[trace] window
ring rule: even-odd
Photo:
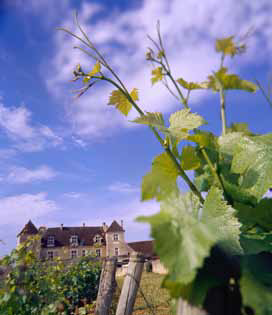
[[[96,256],[99,257],[101,256],[101,250],[100,249],[96,249]]]
[[[53,236],[48,236],[47,241],[47,246],[50,247],[55,245],[55,237]]]
[[[113,237],[114,241],[118,241],[118,234],[114,234]]]
[[[101,237],[98,235],[96,235],[95,238],[95,243],[97,243],[101,241]]]
[[[71,250],[71,257],[72,259],[77,257],[77,250]]]
[[[70,241],[71,245],[78,245],[78,236],[77,235],[73,235],[72,237],[71,235]]]
[[[47,254],[47,259],[49,260],[53,260],[54,254],[53,256],[53,251],[48,251]]]
[[[115,256],[118,256],[119,254],[119,248],[115,248]]]
[[[82,256],[86,256],[86,250],[84,248],[82,251]]]

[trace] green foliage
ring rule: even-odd
[[[162,67],[158,67],[153,70],[152,71],[152,76],[151,80],[152,84],[154,84],[163,79],[163,76]]]
[[[112,76],[99,78],[119,88],[111,93],[110,102],[126,116],[133,106],[140,116],[133,122],[148,125],[165,151],[154,159],[151,170],[142,179],[142,200],[156,198],[160,203],[160,213],[147,217],[141,217],[137,220],[151,224],[151,233],[155,241],[155,251],[169,271],[164,283],[174,298],[182,297],[193,304],[205,306],[210,311],[208,302],[211,295],[218,290],[222,293],[230,308],[236,307],[234,314],[250,314],[261,315],[272,314],[271,303],[271,273],[272,232],[271,209],[271,199],[262,199],[267,190],[272,187],[272,134],[256,135],[251,132],[246,123],[233,123],[227,126],[226,115],[226,91],[239,90],[256,93],[258,86],[251,82],[241,78],[236,74],[229,74],[224,62],[226,57],[233,57],[245,51],[245,43],[234,43],[234,36],[216,40],[215,50],[221,55],[219,70],[209,75],[207,81],[201,83],[189,82],[182,78],[177,79],[173,77],[164,47],[158,23],[157,28],[158,42],[149,37],[156,51],[150,48],[145,58],[157,66],[152,72],[151,84],[161,82],[168,90],[184,107],[170,115],[169,126],[165,125],[162,113],[144,113],[134,101],[139,99],[136,92],[129,94],[121,80],[103,58],[101,62]],[[207,89],[219,94],[222,134],[217,136],[210,132],[199,130],[206,122],[202,116],[191,112],[189,105],[189,98],[192,92],[198,89]],[[179,176],[183,179],[190,189],[188,193],[180,193],[177,183]],[[87,46],[96,54],[95,59],[102,58],[93,44]],[[194,170],[195,177],[192,181],[186,173],[187,170]],[[75,68],[77,77],[86,76],[81,69]],[[223,313],[222,308],[219,312],[211,311],[211,315]],[[205,200],[200,192],[207,192]],[[241,303],[232,303],[241,297]],[[221,253],[213,255],[215,249]],[[183,94],[184,89],[188,95]]]
[[[132,105],[130,101],[126,96],[126,95],[119,90],[113,90],[111,94],[108,105],[114,105],[123,115],[127,116],[130,111],[132,107]],[[137,89],[133,89],[130,94],[130,96],[133,101],[137,101],[138,99],[138,91]]]
[[[241,291],[243,298],[243,302],[245,306],[249,307],[254,310],[254,314],[259,315],[267,315],[272,314],[272,255],[263,253],[263,254],[248,256],[243,261],[243,269],[242,276],[240,281]]]
[[[173,191],[177,191],[177,185],[176,181],[179,174],[177,169],[173,162],[166,153],[162,153],[162,154],[156,157],[153,162],[151,171],[144,176],[142,182],[142,200],[148,200],[153,198],[157,198],[157,200],[162,200],[166,196]]]
[[[96,299],[101,268],[98,262],[91,262],[84,259],[70,266],[65,266],[59,259],[52,262],[45,261],[43,262],[37,259],[36,244],[40,241],[36,238],[22,244],[9,255],[4,257],[0,262],[0,265],[4,266],[9,269],[8,274],[5,279],[3,288],[0,288],[0,314],[19,315],[54,315],[59,314],[60,309],[63,315],[68,315],[73,313],[76,306],[80,306],[84,303],[89,303]]]
[[[229,74],[227,73],[228,69],[226,67],[222,67],[221,69],[216,72],[212,75],[208,77],[208,84],[207,86],[214,91],[219,91],[221,87],[220,88],[219,84],[222,85],[223,89],[226,90],[234,89],[237,90],[244,90],[250,92],[256,92],[258,89],[257,85],[249,81],[241,79],[237,75],[233,74]]]

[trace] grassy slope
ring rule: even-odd
[[[147,315],[151,314],[162,315],[171,315],[170,308],[170,298],[168,293],[166,289],[161,289],[161,283],[164,276],[157,274],[144,272],[142,275],[141,283],[140,287],[142,288],[138,292],[133,314],[134,315]],[[118,287],[117,291],[119,296],[123,281],[124,281],[124,277],[119,277],[121,278],[117,278]],[[144,294],[145,297],[149,304],[153,306],[153,311],[147,307],[146,303],[140,291]],[[115,300],[119,299],[117,296]]]

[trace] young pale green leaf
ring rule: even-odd
[[[242,276],[240,280],[240,287],[242,298],[243,305],[249,307],[253,310],[255,315],[266,315],[272,314],[272,263],[271,254],[267,253],[256,255],[252,255],[245,258],[244,259],[242,267]]]
[[[255,92],[258,90],[258,86],[255,84],[249,81],[245,80],[242,79],[238,76],[234,74],[227,74],[227,68],[223,67],[218,71],[213,74],[215,75],[208,76],[208,87],[215,91],[219,91],[220,89],[221,88],[217,85],[219,80],[220,84],[224,90],[234,89],[239,90],[244,90],[250,92]]]
[[[185,284],[189,283],[194,279],[197,269],[202,265],[204,258],[208,256],[211,246],[216,242],[213,234],[213,230],[198,220],[199,201],[191,192],[183,195],[173,195],[161,203],[161,210],[159,213],[149,217],[139,217],[138,221],[151,223],[151,233],[155,240],[155,250],[164,264],[169,269],[169,280]]]
[[[231,125],[231,126],[227,128],[227,133],[236,132],[240,132],[246,135],[253,135],[252,131],[251,133],[250,131],[247,123],[234,123],[232,124]]]
[[[241,185],[242,188],[248,190],[249,193],[257,198],[259,201],[262,197],[272,185],[272,134],[268,134],[262,136],[248,137],[244,136],[238,143],[234,151],[234,154],[231,171],[235,173],[242,174]]]
[[[182,150],[181,161],[181,167],[185,170],[193,170],[199,168],[201,164],[201,161],[198,156],[196,150],[196,148],[191,146],[184,146]]]
[[[153,112],[155,113],[150,112],[146,112],[146,114],[139,117],[134,120],[133,121],[133,122],[141,124],[144,124],[158,128],[158,129],[163,128],[164,128],[164,121],[162,113],[158,112]]]
[[[208,86],[208,82],[197,83],[195,82],[188,82],[183,79],[184,78],[180,78],[176,80],[178,81],[177,82],[184,88],[189,90],[202,89],[206,89],[210,88]]]
[[[146,200],[150,199],[155,198],[159,200],[163,199],[166,195],[172,192],[177,192],[178,190],[176,182],[179,173],[176,167],[173,162],[170,158],[167,153],[163,153],[156,157],[153,162],[151,171],[146,174],[143,178],[142,183],[142,200]]]
[[[111,94],[108,105],[114,105],[120,112],[126,116],[127,116],[130,111],[132,107],[132,105],[130,102],[123,93],[119,90],[113,90]],[[133,89],[131,93],[130,94],[131,97],[134,101],[138,99],[138,96],[137,89]]]
[[[235,215],[236,211],[224,200],[223,201],[222,191],[215,187],[212,187],[207,196],[204,204],[202,217],[202,221],[208,224],[213,224],[215,232],[215,236],[220,243],[220,244],[224,249],[233,254],[241,254],[243,251],[240,245],[239,239],[240,233],[240,229],[241,225]]]
[[[93,68],[88,74],[89,77],[91,77],[95,75],[101,71],[101,65],[99,61],[97,61]]]
[[[152,85],[159,81],[160,81],[164,78],[163,77],[162,67],[158,67],[153,70],[152,71],[152,77],[151,79]]]
[[[201,148],[216,148],[217,146],[217,138],[210,132],[203,131],[197,130],[193,135],[189,135],[187,138],[187,140],[197,143]]]
[[[233,56],[237,53],[237,49],[233,41],[234,36],[232,36],[225,38],[221,39],[217,39],[216,42],[216,50],[217,52],[221,52],[225,55],[229,55]]]
[[[161,204],[161,210],[159,213],[149,217],[140,217],[137,221],[147,222],[151,224],[152,235],[155,240],[155,248],[156,252],[169,271],[169,280],[184,284],[188,284],[194,279],[197,269],[203,264],[203,260],[208,256],[211,248],[215,243],[219,242],[225,249],[230,250],[235,253],[241,253],[241,248],[239,244],[239,223],[234,214],[234,209],[227,205],[222,196],[222,192],[216,188],[212,188],[206,199],[202,211],[198,198],[194,196],[191,192],[183,195],[173,195],[164,200]]]
[[[138,89],[134,88],[131,92],[130,95],[133,101],[135,101],[139,100],[138,95]]]
[[[231,156],[233,155],[238,144],[243,137],[245,135],[241,132],[232,132],[218,138],[218,141],[220,152]]]
[[[190,109],[183,109],[176,112],[171,115],[169,120],[170,122],[170,126],[168,130],[171,134],[179,139],[185,139],[188,135],[188,131],[197,128],[202,125],[206,123],[206,122],[203,117],[197,114],[193,113],[190,112]]]

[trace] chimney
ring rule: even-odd
[[[106,232],[107,228],[108,228],[105,222],[103,222],[102,225],[103,231]]]
[[[121,220],[121,226],[123,229],[123,220]]]
[[[83,227],[85,227],[85,222],[83,222]]]
[[[61,230],[63,230],[63,224],[61,224]]]

